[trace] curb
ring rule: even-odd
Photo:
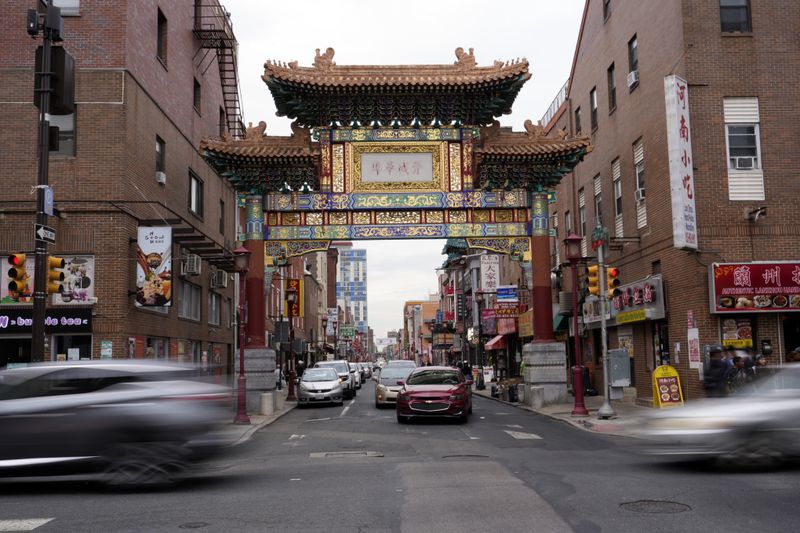
[[[246,429],[242,435],[231,444],[231,448],[249,441],[256,432],[266,426],[271,424],[293,409],[297,406],[297,402],[285,402],[284,407],[281,411],[268,416],[266,419],[256,424],[252,424]]]

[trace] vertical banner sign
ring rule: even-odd
[[[338,308],[336,307],[334,308],[327,308],[327,313],[326,336],[331,336],[331,337],[335,335],[335,327],[338,321]]]
[[[172,282],[171,259],[172,242],[170,226],[163,227],[139,227],[137,243],[136,307],[159,306],[171,306],[171,289]]]
[[[702,361],[700,349],[699,333],[699,329],[695,328],[689,328],[687,331],[687,341],[688,347],[689,367],[692,368],[698,368],[702,366]]]
[[[481,260],[480,274],[481,276],[481,288],[483,292],[496,292],[499,275],[499,255],[482,255]]]
[[[692,162],[691,133],[688,98],[688,83],[676,75],[669,75],[664,78],[668,148],[669,160],[674,247],[681,249],[697,249],[697,223],[694,194],[695,193]]]
[[[285,302],[286,316],[295,317],[302,317],[303,301],[303,292],[302,290],[303,286],[302,279],[287,279],[286,281]],[[286,297],[290,292],[294,292],[298,295],[296,301],[290,305]]]

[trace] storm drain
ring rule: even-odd
[[[641,513],[658,514],[675,514],[685,512],[691,510],[690,506],[680,503],[671,501],[649,500],[637,500],[639,501],[627,502],[620,504],[623,509],[629,511]]]
[[[442,459],[457,458],[489,458],[489,456],[487,455],[473,454],[454,454],[452,455],[448,455],[442,456]]]
[[[370,451],[339,451],[335,452],[316,452],[308,454],[312,458],[328,458],[369,457],[384,457],[384,454],[380,452]]]

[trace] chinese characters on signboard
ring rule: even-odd
[[[695,191],[692,162],[691,131],[688,98],[688,83],[676,75],[668,75],[664,79],[667,127],[673,229],[674,247],[682,249],[697,249],[697,219],[694,196]]]
[[[765,312],[775,312],[800,311],[800,263],[715,263],[711,265],[710,279],[711,313]]]
[[[481,274],[481,289],[485,292],[496,292],[499,278],[499,255],[483,255],[481,258],[481,266],[480,270]]]
[[[398,182],[430,182],[434,180],[433,169],[433,154],[429,152],[419,153],[365,153],[361,154],[362,181],[369,183]]]

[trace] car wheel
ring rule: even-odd
[[[397,417],[398,424],[399,423],[404,424],[408,422],[408,417],[400,414],[398,412]]]
[[[187,451],[179,446],[170,444],[144,443],[117,444],[109,453],[109,463],[104,473],[103,479],[108,486],[120,487],[139,486],[143,485],[152,486],[171,484],[179,480],[187,470],[188,466],[186,459]]]
[[[764,431],[750,434],[738,440],[737,445],[719,457],[717,463],[723,467],[752,468],[758,469],[772,467],[782,462],[784,457],[778,437],[773,433]]]

